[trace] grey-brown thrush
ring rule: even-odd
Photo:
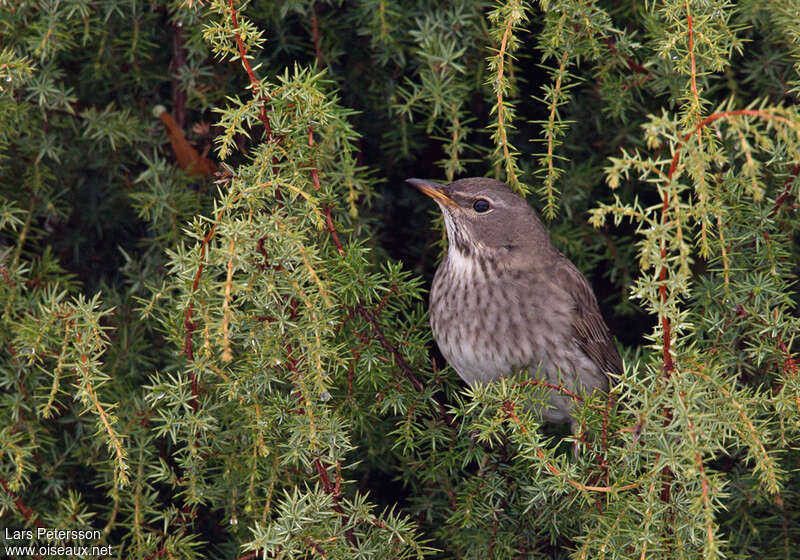
[[[487,178],[465,178],[446,185],[416,178],[407,181],[435,200],[443,213],[448,239],[448,250],[435,275],[430,296],[430,321],[434,337],[444,357],[467,384],[484,383],[527,369],[531,375],[576,392],[608,391],[609,381],[606,372],[621,373],[621,359],[589,283],[573,263],[554,247],[547,231],[534,210],[502,182]],[[551,390],[548,409],[541,411],[544,420],[550,422],[571,422],[572,400],[567,396]]]

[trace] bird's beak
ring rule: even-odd
[[[412,178],[406,180],[406,182],[411,184],[423,193],[432,198],[436,201],[449,206],[457,206],[457,203],[450,198],[446,192],[446,186],[439,184],[435,182],[422,179]]]

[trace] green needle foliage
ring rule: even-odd
[[[698,1],[647,2],[362,0],[358,1],[187,0],[158,3],[110,1],[0,3],[0,525],[5,529],[42,528],[98,530],[84,545],[111,545],[113,558],[250,559],[794,558],[800,545],[800,372],[797,276],[800,271],[800,2]],[[468,390],[432,349],[424,293],[439,255],[431,203],[400,183],[412,176],[450,180],[469,175],[498,176],[540,208],[557,245],[590,277],[625,358],[610,395],[573,395],[580,433],[542,424],[530,405],[563,388],[520,377]],[[32,544],[4,538],[3,546]]]

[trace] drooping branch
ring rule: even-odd
[[[700,107],[700,102],[698,93],[696,76],[697,74],[694,47],[694,41],[693,18],[691,13],[690,2],[686,0],[687,21],[688,35],[690,62],[691,90],[695,109],[699,111]],[[700,129],[697,129],[698,144],[702,142],[702,138]]]
[[[681,155],[681,150],[692,135],[699,132],[702,128],[717,120],[739,116],[755,116],[765,120],[770,120],[781,123],[795,129],[800,128],[797,124],[783,117],[762,110],[744,109],[715,113],[705,118],[681,138],[676,148],[666,176],[667,181],[671,181],[679,163]],[[662,334],[662,356],[664,373],[668,375],[674,370],[674,364],[671,354],[671,321],[665,314],[661,316]],[[666,304],[667,300],[666,282],[667,278],[666,257],[667,258],[666,240],[662,239],[660,252],[662,263],[659,273],[659,293],[662,304]],[[665,188],[662,198],[661,219],[662,226],[668,224],[669,194]],[[776,212],[785,199],[779,196],[773,208],[773,213]],[[800,166],[796,166],[795,170],[800,171]],[[784,193],[788,198],[788,193],[785,189]]]

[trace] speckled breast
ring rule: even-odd
[[[500,294],[493,293],[494,273],[490,271],[491,262],[475,258],[466,258],[452,250],[437,270],[431,291],[430,314],[431,326],[434,337],[444,357],[467,383],[486,382],[497,378],[511,370],[513,366],[503,347],[502,338],[497,335],[496,328],[502,320]]]
[[[557,286],[547,283],[534,285],[525,282],[529,276],[522,272],[505,270],[489,260],[483,260],[478,257],[466,257],[451,249],[435,274],[430,299],[430,320],[434,337],[445,358],[467,384],[484,383],[513,374],[526,367],[534,375],[574,389],[578,369],[595,368],[593,363],[576,348],[571,332],[571,319],[567,312],[560,314],[553,309],[570,310],[569,304],[551,305],[565,296]],[[550,401],[556,408],[543,414],[548,421],[563,421],[569,418],[566,412],[568,404],[554,394]],[[542,313],[546,301],[548,312]]]

